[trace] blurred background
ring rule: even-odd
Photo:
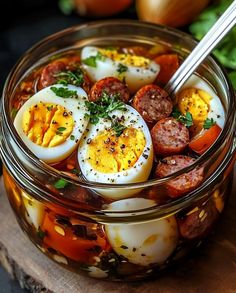
[[[166,25],[178,28],[192,34],[196,39],[201,39],[220,15],[233,0],[199,0],[197,1],[187,0],[83,0],[8,0],[4,2],[5,8],[0,10],[0,90],[2,90],[5,78],[13,65],[22,54],[34,44],[46,36],[65,28],[83,22],[97,19],[112,18],[122,18],[137,19]],[[215,53],[220,62],[225,65],[236,88],[236,47],[236,28],[234,28],[221,43]]]
[[[6,78],[10,70],[20,56],[33,45],[47,36],[62,29],[78,24],[98,19],[120,18],[133,19],[138,19],[146,21],[175,27],[193,35],[196,38],[200,40],[226,8],[233,0],[199,0],[197,1],[189,0],[84,0],[6,0],[3,7],[0,10],[0,90],[1,92]],[[231,31],[225,38],[214,52],[219,61],[225,66],[236,89],[236,27]],[[26,292],[19,288],[19,285],[9,279],[7,275],[0,266],[0,292],[11,293]]]

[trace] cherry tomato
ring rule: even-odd
[[[156,63],[160,65],[160,71],[157,77],[156,82],[161,85],[165,85],[169,80],[178,68],[179,66],[179,59],[177,55],[175,54],[162,54],[164,55],[157,56],[154,60]]]
[[[195,138],[189,143],[189,147],[195,152],[199,154],[203,154],[215,141],[219,135],[222,129],[221,128],[221,127],[216,124],[215,125],[208,129],[203,131]]]
[[[104,238],[101,232],[95,234],[98,224],[86,223],[82,221],[77,221],[76,225],[72,226],[68,218],[68,224],[63,222],[63,218],[61,219],[53,213],[46,213],[41,229],[45,234],[43,242],[46,247],[50,247],[59,252],[65,256],[73,260],[87,263],[91,261],[93,257],[100,254],[104,250],[108,248],[108,245],[104,235]],[[93,234],[87,234],[88,229],[90,232],[94,230]]]

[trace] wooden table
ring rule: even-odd
[[[42,254],[30,241],[23,233],[20,229],[9,206],[2,183],[0,181],[0,262],[12,276],[18,280],[22,287],[30,289],[32,292],[61,293],[102,293],[106,292],[113,293],[123,292],[128,293],[214,293],[236,293],[236,172],[235,172],[233,189],[229,203],[214,234],[210,236],[208,240],[191,258],[174,270],[157,279],[151,281],[130,283],[119,283],[97,280],[83,277],[65,270]]]

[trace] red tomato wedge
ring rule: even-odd
[[[156,63],[160,65],[160,71],[157,77],[156,82],[161,85],[165,85],[167,83],[178,68],[179,66],[179,59],[177,55],[175,54],[162,54],[164,55],[157,56],[154,60]]]
[[[81,262],[88,262],[92,260],[93,256],[99,255],[102,250],[107,249],[109,245],[107,243],[106,239],[97,234],[95,235],[94,239],[88,239],[82,232],[87,230],[83,222],[81,222],[77,227],[81,229],[76,233],[75,226],[70,227],[66,225],[62,225],[57,223],[56,219],[54,214],[46,214],[43,224],[41,228],[44,233],[45,231],[45,236],[43,239],[43,243],[48,247],[50,247],[61,253],[65,256],[73,260]],[[87,225],[93,225],[87,223]]]
[[[222,129],[221,128],[221,127],[216,124],[215,125],[208,129],[202,132],[189,143],[189,148],[190,148],[195,152],[199,154],[203,154],[215,141],[218,137]]]

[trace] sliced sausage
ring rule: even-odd
[[[58,73],[66,70],[66,66],[65,62],[61,61],[57,60],[59,61],[54,61],[45,66],[42,71],[41,74],[38,87],[41,89],[56,83],[57,79],[55,76]]]
[[[133,107],[137,110],[147,123],[153,124],[162,119],[167,117],[171,114],[173,107],[172,101],[171,100],[166,91],[163,90],[163,89],[156,85],[151,84],[143,87],[135,94],[133,102]]]
[[[185,149],[188,144],[190,140],[189,136],[189,132],[186,126],[172,117],[168,117],[157,122],[153,128],[152,127],[151,133],[154,149],[156,154],[163,156],[167,156],[181,153]]]
[[[38,85],[38,89],[41,89],[54,84],[58,81],[56,80],[62,79],[61,77],[57,77],[56,75],[61,72],[65,72],[70,71],[76,74],[76,70],[79,68],[78,57],[76,56],[73,57],[67,58],[61,58],[60,60],[56,60],[50,63],[43,68],[41,74]],[[83,74],[83,82],[80,86],[87,92],[85,93],[89,93],[91,87],[91,83],[90,80],[86,74],[81,70]]]
[[[206,201],[202,206],[193,208],[192,210],[183,217],[179,219],[178,218],[178,223],[179,229],[181,236],[187,239],[192,239],[201,238],[207,235],[210,231],[212,226],[217,218],[219,214],[217,210],[213,201],[211,200]]]
[[[197,167],[189,172],[179,176],[175,179],[171,180],[167,183],[166,182],[166,187],[168,191],[168,195],[172,198],[176,198],[181,196],[193,190],[198,186],[199,186],[203,179],[204,167]],[[188,156],[180,155],[173,155],[175,156],[170,156],[160,160],[158,164],[154,175],[158,178],[163,178],[172,174],[194,163],[195,159]]]
[[[129,100],[130,96],[128,88],[126,84],[125,84],[117,78],[115,77],[106,77],[96,82],[91,89],[89,96],[89,100],[94,102],[99,100],[103,94],[104,93],[106,93],[110,95],[114,95],[118,94],[118,96],[123,102],[127,103]]]

